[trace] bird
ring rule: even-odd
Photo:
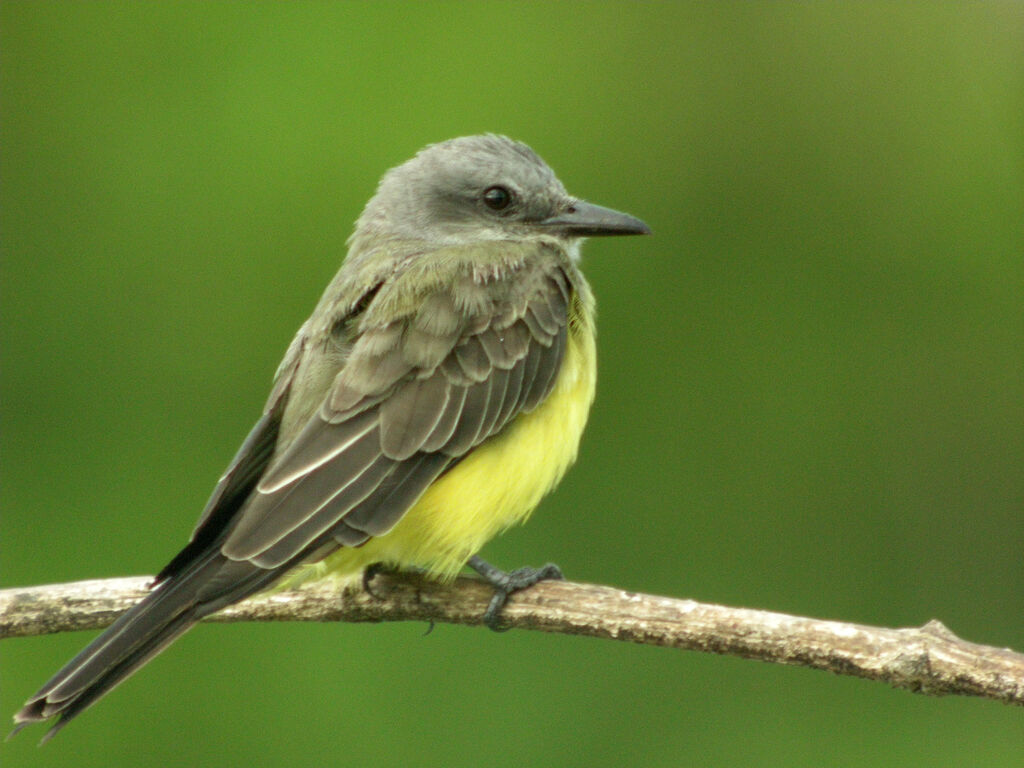
[[[156,576],[146,595],[55,674],[15,715],[15,732],[34,722],[52,721],[44,742],[208,614],[290,580],[328,574],[355,578],[380,566],[419,569],[429,577],[449,581],[468,564],[492,583],[496,592],[484,620],[493,628],[508,595],[541,579],[561,576],[554,566],[505,573],[476,554],[491,537],[526,518],[573,464],[595,392],[596,362],[593,295],[579,268],[580,244],[587,237],[650,234],[642,220],[571,196],[550,168],[528,145],[496,134],[465,136],[426,146],[411,159],[385,173],[355,225],[342,266],[291,343],[275,375],[263,412],[215,487],[187,543]]]

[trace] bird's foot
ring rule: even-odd
[[[422,576],[426,574],[426,569],[411,566],[403,567],[399,567],[393,564],[385,562],[377,562],[371,564],[364,569],[362,576],[361,582],[363,590],[376,599],[382,599],[382,597],[374,592],[372,588],[372,583],[375,577],[380,574],[388,574],[392,575],[409,574]]]
[[[363,590],[373,598],[377,600],[383,600],[383,596],[375,593],[372,587],[372,582],[376,576],[383,573],[394,575],[406,573],[407,574],[424,575],[428,572],[423,568],[411,567],[400,568],[392,564],[384,562],[371,563],[364,569],[361,581]],[[428,626],[424,633],[424,636],[431,634],[435,626],[434,619],[427,619]]]
[[[381,573],[394,573],[397,569],[389,564],[382,562],[377,562],[371,564],[365,568],[362,574],[361,583],[363,590],[372,597],[376,599],[381,599],[381,596],[375,593],[372,588],[372,583],[375,577]]]
[[[479,574],[496,591],[483,615],[483,622],[493,631],[500,632],[509,628],[500,626],[500,614],[511,595],[515,592],[529,587],[543,580],[561,580],[565,578],[558,566],[550,563],[539,568],[525,567],[508,572],[499,569],[477,556],[473,556],[467,561],[467,565]]]

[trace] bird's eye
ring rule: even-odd
[[[497,211],[503,210],[509,207],[513,200],[513,194],[506,188],[502,186],[493,186],[484,191],[483,196],[484,203],[491,209]]]

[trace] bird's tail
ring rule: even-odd
[[[146,663],[203,617],[262,588],[273,575],[248,563],[232,562],[215,551],[195,563],[183,573],[160,584],[146,597],[122,616],[52,677],[14,716],[16,726],[11,736],[29,724],[59,717],[41,741],[46,742],[79,714]]]

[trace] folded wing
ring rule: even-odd
[[[519,414],[534,409],[550,393],[564,353],[569,288],[565,275],[557,269],[531,282],[530,295],[500,295],[485,318],[459,312],[457,295],[449,290],[432,294],[413,315],[402,321],[364,330],[322,407],[291,445],[270,464],[220,549],[231,560],[247,560],[264,569],[278,568],[303,552],[358,545],[391,529],[434,479],[476,446],[500,431]]]

